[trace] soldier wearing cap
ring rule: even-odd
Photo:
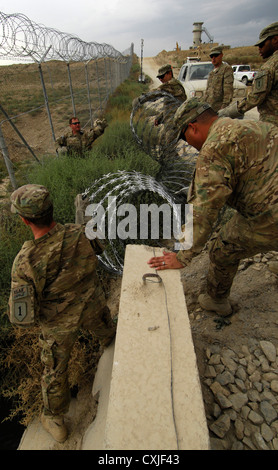
[[[91,241],[87,239],[81,226],[73,224],[62,225],[53,221],[53,205],[48,190],[42,185],[28,184],[14,191],[11,196],[12,212],[19,214],[23,222],[31,228],[34,239],[25,242],[14,260],[11,277],[11,290],[9,302],[9,317],[12,324],[22,327],[40,326],[41,332],[39,342],[42,349],[41,358],[44,369],[41,383],[42,387],[43,409],[41,421],[46,430],[59,442],[63,442],[67,439],[68,433],[63,417],[68,410],[70,400],[70,392],[68,384],[67,371],[69,358],[80,328],[92,330],[105,347],[111,342],[115,334],[115,326],[111,318],[109,309],[106,305],[105,297],[96,272],[97,262],[97,254],[101,254],[101,246],[97,239]]]
[[[239,102],[235,102],[226,109],[220,111],[219,116],[228,116],[234,118],[242,117],[244,113],[257,106],[260,116],[260,120],[269,122],[278,126],[278,22],[275,22],[263,29],[260,34],[259,39],[255,45],[259,47],[259,52],[263,59],[268,59],[261,67],[253,82],[251,91],[245,99]]]
[[[184,88],[180,82],[175,78],[173,76],[173,72],[172,67],[170,64],[166,64],[159,68],[157,78],[163,83],[156,89],[164,91],[171,94],[178,99],[183,102],[187,99],[186,94]]]
[[[177,79],[173,77],[173,72],[171,64],[166,64],[159,68],[157,76],[162,83],[159,87],[155,89],[154,93],[161,90],[162,91],[170,94],[177,99],[177,107],[180,102],[186,101],[187,97],[184,88],[181,83]],[[172,113],[167,112],[163,111],[157,117],[155,121],[155,125],[158,125],[162,123],[167,119],[168,120],[172,115]],[[153,96],[152,93],[148,93],[149,99]],[[164,117],[167,115],[167,118]]]
[[[233,96],[233,84],[234,80],[232,67],[230,65],[222,63],[223,55],[223,49],[221,46],[217,46],[211,49],[210,54],[214,68],[210,73],[208,78],[206,91],[204,97],[204,101],[210,104],[210,105],[216,112],[223,108],[227,107],[231,103]]]
[[[56,150],[58,154],[64,154],[66,153],[71,156],[78,157],[84,157],[87,152],[92,149],[92,145],[94,141],[104,133],[105,129],[108,125],[105,118],[101,119],[96,119],[93,124],[93,126],[90,130],[82,131],[80,125],[80,120],[76,117],[72,117],[69,121],[70,130],[56,140]]]
[[[218,232],[212,235],[209,248],[210,264],[207,279],[207,292],[199,296],[198,300],[202,308],[226,316],[232,313],[232,309],[229,294],[240,260],[262,252],[278,250],[278,135],[276,126],[269,123],[246,120],[235,120],[228,118],[219,118],[209,105],[193,98],[180,106],[174,117],[174,125],[179,136],[200,151],[196,163],[196,170],[188,194],[188,203],[193,204],[193,247],[188,250],[181,250],[177,253],[166,253],[161,257],[155,257],[149,260],[150,266],[158,270],[184,268],[193,257],[200,253],[212,233],[221,208],[227,204],[236,210],[235,214]]]

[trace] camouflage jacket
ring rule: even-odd
[[[197,158],[195,174],[188,193],[188,202],[193,205],[193,246],[190,250],[178,252],[178,259],[182,262],[188,261],[202,250],[212,231],[220,210],[226,203],[247,219],[251,219],[255,222],[256,218],[262,220],[270,216],[277,225],[278,219],[278,134],[276,126],[266,123],[244,120],[233,120],[229,118],[219,118],[211,126],[206,140]]]
[[[260,120],[270,122],[278,126],[278,49],[261,67],[253,82],[252,89],[245,99],[238,103],[238,110],[243,113],[257,106],[260,116]]]
[[[210,72],[207,83],[207,86],[203,101],[208,102],[214,110],[216,112],[223,108],[227,106],[231,103],[233,96],[233,86],[234,80],[232,67],[227,64],[222,63],[219,67],[215,68]]]
[[[177,79],[173,78],[171,80],[159,86],[154,92],[158,90],[169,93],[177,99],[177,105],[172,107],[172,109],[170,109],[165,105],[164,109],[158,114],[156,120],[158,124],[164,123],[165,119],[169,120],[172,116],[175,111],[177,106],[182,102],[186,101],[187,97],[184,88],[180,82]],[[151,97],[151,92],[149,94]]]
[[[97,257],[93,248],[96,241],[92,243],[85,236],[83,226],[72,224],[62,225],[58,223],[47,234],[36,240],[26,241],[17,255],[13,263],[11,279],[11,292],[9,302],[9,313],[10,319],[12,306],[14,290],[27,286],[31,286],[34,296],[33,300],[35,321],[41,324],[51,326],[76,327],[86,303],[94,298],[99,283],[96,272]]]
[[[164,83],[158,87],[158,90],[161,90],[171,94],[182,102],[186,100],[187,98],[184,88],[180,82],[177,79],[173,78],[171,80],[165,83]]]
[[[56,140],[56,149],[59,149],[60,146],[66,148],[67,153],[73,156],[77,156],[82,157],[86,151],[90,150],[94,141],[100,136],[104,133],[105,127],[108,127],[105,119],[102,120],[98,119],[94,123],[94,125],[92,129],[85,131],[80,131],[80,133],[74,135],[71,130],[67,132],[62,136]]]

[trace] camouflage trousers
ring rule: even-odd
[[[240,260],[249,257],[251,257],[258,253],[264,253],[270,251],[278,251],[278,215],[259,216],[252,219],[247,219],[237,213],[211,238],[209,252],[210,262],[207,279],[207,292],[213,298],[226,298],[229,296],[231,287],[238,268]]]
[[[93,332],[100,341],[103,346],[108,346],[114,338],[116,330],[115,324],[111,318],[109,307],[101,305],[101,301],[97,300],[100,306],[96,307],[96,301],[87,305],[86,310],[82,316],[78,325],[73,328],[51,327],[41,326],[42,332],[40,336],[39,341],[41,348],[41,360],[44,367],[41,384],[44,409],[44,414],[50,416],[64,415],[68,410],[71,397],[68,379],[68,364],[73,346],[78,336],[80,328],[86,329]]]

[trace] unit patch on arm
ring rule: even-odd
[[[254,91],[257,93],[265,92],[267,90],[268,78],[268,74],[265,72],[259,72],[256,76],[254,80]]]
[[[30,326],[34,324],[34,290],[32,285],[24,285],[12,289],[11,317],[10,318],[11,323],[20,326]]]

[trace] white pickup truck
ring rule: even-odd
[[[252,83],[257,73],[256,71],[252,71],[250,65],[233,65],[232,67],[234,75],[235,76],[233,77],[242,82],[246,85],[249,83]]]
[[[188,99],[193,97],[197,97],[198,99],[202,99],[206,91],[208,75],[214,67],[212,63],[210,62],[193,61],[187,60],[187,62],[183,64],[179,72],[178,79],[182,84],[185,90]],[[234,90],[233,97],[237,99],[246,97],[246,86],[241,82],[234,77],[234,84],[233,86]]]

